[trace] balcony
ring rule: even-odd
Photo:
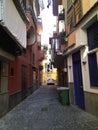
[[[67,45],[66,46],[66,42],[61,43],[61,39],[60,41],[61,37],[59,35],[58,37],[54,37],[50,38],[51,50],[52,51],[51,56],[51,60],[53,64],[54,67],[56,68],[63,64],[64,59],[63,52],[65,49]]]
[[[58,20],[65,20],[65,11],[63,5],[58,5]]]

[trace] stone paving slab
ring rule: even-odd
[[[54,87],[48,86],[49,87],[44,87],[39,89],[18,105],[11,111],[3,117],[0,120],[0,130],[98,130],[98,119],[92,115],[91,115],[80,109],[72,105],[66,106],[61,105],[59,101],[58,100],[58,96],[56,91]]]

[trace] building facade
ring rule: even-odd
[[[40,62],[44,57],[44,52],[38,49],[37,34],[37,20],[36,18],[39,13],[38,10],[38,1],[24,0],[17,0],[19,1],[13,0],[12,1],[6,0],[0,0],[0,107],[0,116],[4,115],[5,113],[11,109],[30,94],[36,89],[39,87],[39,83],[40,81],[39,76],[39,72],[43,70],[39,68]],[[41,55],[39,57],[39,55],[41,51]]]
[[[28,21],[23,12],[21,14],[19,13],[17,8],[16,7],[15,1],[12,1],[0,0],[0,107],[0,115],[2,115],[8,111],[9,101],[9,68],[9,64],[12,60],[13,62],[17,56],[18,55],[20,55],[26,47],[26,24],[28,24]],[[20,27],[21,29],[21,30],[19,29]]]
[[[81,1],[77,0],[73,2],[72,1],[68,1],[67,4],[67,18],[68,36],[67,34],[68,40],[68,46],[70,46],[70,48],[63,54],[67,56],[68,74],[68,81],[70,88],[70,97],[71,103],[75,104],[79,107],[95,115],[96,116],[98,116],[97,107],[98,109],[98,102],[97,98],[98,94],[97,88],[98,84],[97,80],[98,78],[98,73],[97,68],[98,70],[98,65],[97,56],[98,58],[97,51],[97,47],[98,47],[97,43],[98,39],[96,35],[98,34],[98,8],[98,2],[97,0],[93,1]]]
[[[63,62],[60,61],[61,59],[60,55],[55,61],[55,59],[54,54],[56,57],[58,53],[54,52],[53,55],[54,65],[58,60],[59,66],[62,62],[63,66],[58,70],[60,71],[65,70],[67,75],[68,75],[68,79],[65,81],[67,82],[70,89],[70,100],[71,104],[74,104],[92,114],[93,114],[98,117],[98,110],[97,112],[98,104],[98,59],[98,36],[97,38],[98,32],[98,0],[93,0],[95,1],[89,0],[68,0],[64,1],[62,0],[62,4],[64,8],[65,18],[65,27],[64,29],[66,33],[64,38],[67,43],[63,51],[62,51],[60,47],[59,53],[60,52],[63,52],[58,54],[62,54],[63,58]],[[65,77],[60,75],[60,72],[59,74],[61,78],[64,79]],[[62,17],[58,14],[58,19]],[[61,28],[59,25],[59,30],[61,30]]]

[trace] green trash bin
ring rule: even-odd
[[[70,104],[69,101],[69,88],[67,87],[61,87],[57,88],[59,96],[59,99],[62,105],[69,105]]]

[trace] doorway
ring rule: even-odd
[[[77,52],[72,55],[73,63],[73,72],[74,82],[74,86],[75,100],[76,105],[83,109],[85,109],[84,100],[84,95],[83,86],[82,75],[81,64],[81,60],[80,51]]]

